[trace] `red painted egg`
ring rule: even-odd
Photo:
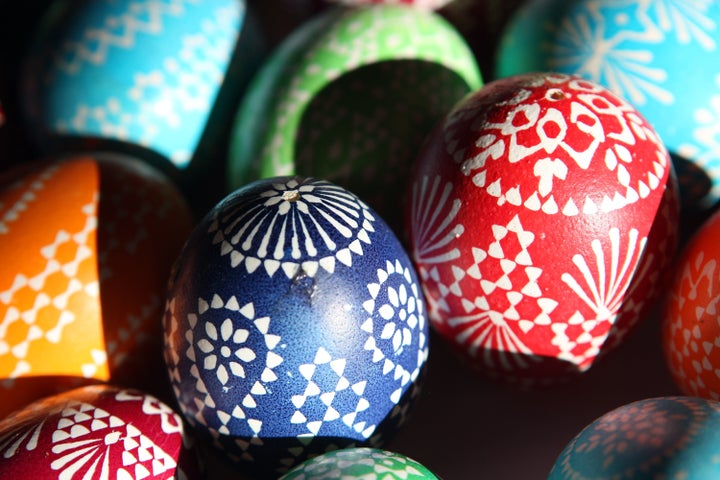
[[[491,376],[524,383],[552,382],[588,369],[602,353],[612,349],[655,304],[669,264],[676,250],[678,205],[676,183],[669,155],[653,129],[632,106],[597,84],[572,76],[538,73],[517,76],[491,82],[456,105],[428,139],[417,161],[408,199],[407,220],[410,250],[420,272],[434,328],[482,371]]]
[[[123,480],[146,479],[198,478],[199,468],[191,442],[185,433],[181,417],[168,406],[156,398],[137,390],[129,390],[107,385],[96,385],[79,388],[39,400],[15,412],[0,422],[0,478],[27,479],[111,479]]]
[[[99,154],[43,160],[8,171],[0,180],[0,314],[0,417],[36,399],[84,383],[110,380],[161,394],[166,383],[161,351],[161,319],[164,306],[164,289],[174,260],[193,225],[192,215],[180,192],[162,173],[134,158]]]
[[[684,394],[716,400],[720,400],[720,319],[718,302],[720,298],[720,212],[716,212],[695,232],[683,249],[682,255],[678,260],[670,293],[664,306],[662,332],[665,357],[674,382]]]

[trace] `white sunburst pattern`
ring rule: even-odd
[[[221,256],[228,256],[232,267],[237,267],[242,264],[250,274],[262,266],[267,274],[272,277],[279,269],[290,279],[301,270],[312,278],[320,268],[332,274],[338,262],[351,267],[354,256],[364,255],[363,245],[370,245],[376,219],[366,204],[345,189],[330,182],[308,178],[289,177],[269,184],[267,189],[246,199],[237,197],[215,215],[207,233],[213,235],[213,243],[219,245]]]
[[[647,237],[640,238],[638,230],[633,228],[628,232],[625,246],[621,242],[621,235],[618,228],[612,227],[608,233],[610,258],[606,258],[605,248],[599,239],[593,240],[591,244],[595,262],[591,267],[583,254],[573,255],[573,262],[580,273],[579,277],[567,272],[561,275],[562,280],[592,312],[592,318],[587,318],[578,310],[571,316],[566,324],[559,323],[553,326],[554,336],[553,343],[561,349],[560,357],[579,365],[584,365],[587,360],[597,355],[611,328],[623,308],[631,303],[632,294],[640,280],[646,276],[652,262],[645,262],[640,270],[640,262],[645,251]],[[569,326],[580,326],[583,332],[575,338],[571,338],[566,334]]]
[[[451,293],[457,296],[461,295],[458,282],[454,282],[453,286],[446,286],[441,281],[437,265],[458,260],[462,254],[456,244],[456,239],[464,233],[464,226],[455,220],[463,202],[458,198],[452,198],[452,182],[446,182],[441,185],[442,179],[436,175],[432,181],[424,175],[421,180],[412,184],[411,197],[411,230],[412,256],[421,278],[431,321],[439,321],[440,312],[449,312],[449,307],[445,298]],[[432,284],[436,285],[438,291],[434,295],[428,287]]]
[[[556,26],[552,28],[556,34],[555,41],[548,46],[552,53],[548,67],[577,74],[604,85],[617,94],[640,106],[644,105],[651,99],[664,104],[672,104],[675,100],[673,93],[660,85],[667,79],[667,72],[660,68],[653,66],[653,53],[642,46],[661,42],[664,36],[662,30],[649,18],[647,11],[651,2],[647,0],[643,0],[631,6],[629,11],[622,11],[622,7],[628,8],[628,2],[612,3],[607,7],[618,10],[613,14],[599,12],[602,7],[598,2],[585,2],[574,16],[565,18]],[[640,29],[615,28],[608,24],[612,19],[619,22],[621,18],[628,19],[632,18],[640,24]]]
[[[696,41],[706,50],[714,50],[716,46],[715,40],[708,33],[717,27],[715,21],[706,14],[713,6],[714,0],[657,0],[650,3],[653,9],[652,14],[656,21],[659,28],[666,32],[673,32],[680,43],[686,44]]]
[[[504,313],[488,309],[471,315],[459,316],[448,319],[448,323],[455,331],[455,341],[462,345],[467,346],[467,350],[470,355],[477,358],[482,358],[484,364],[491,368],[499,368],[505,371],[513,371],[527,369],[534,357],[534,353],[512,329]]]

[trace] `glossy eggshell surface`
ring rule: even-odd
[[[720,361],[720,325],[718,318],[717,302],[720,289],[718,270],[720,259],[720,216],[716,213],[709,218],[693,236],[683,250],[682,255],[676,262],[673,282],[664,305],[662,331],[663,335],[662,342],[666,360],[674,380],[680,390],[686,394],[716,400],[720,399],[720,382],[718,366]]]
[[[548,70],[579,75],[603,85],[635,106],[654,127],[673,156],[681,187],[681,201],[693,209],[706,209],[720,200],[720,66],[716,60],[720,51],[720,2],[668,2],[657,0],[638,2],[597,2],[589,0],[534,0],[525,3],[508,23],[497,51],[496,77],[503,77],[517,73]]]
[[[112,0],[69,2],[62,0],[55,3],[41,23],[26,57],[20,85],[28,126],[40,146],[46,148],[59,138],[95,138],[112,140],[144,147],[166,158],[179,168],[187,167],[201,138],[225,75],[245,18],[245,3],[241,0],[219,0],[195,2]]]
[[[234,460],[275,475],[312,455],[334,448],[365,444],[379,445],[404,421],[411,401],[416,396],[428,351],[428,331],[422,293],[412,263],[392,231],[367,205],[345,189],[326,181],[300,177],[276,177],[250,183],[222,200],[197,226],[178,261],[170,286],[164,325],[166,361],[177,399],[186,418],[206,438],[210,438]]]
[[[359,478],[367,480],[437,480],[438,478],[422,465],[412,459],[398,453],[379,449],[367,448],[348,448],[334,451],[317,456],[302,463],[283,476],[279,480],[329,480]]]
[[[458,104],[429,138],[413,173],[407,212],[410,251],[418,269],[429,306],[429,316],[435,329],[485,373],[513,381],[541,381],[588,369],[602,351],[610,349],[652,308],[676,245],[677,198],[668,154],[649,124],[631,106],[602,87],[577,77],[551,74],[530,74],[493,81]]]
[[[0,393],[0,417],[29,402],[78,381],[114,379],[123,384],[148,388],[155,394],[165,378],[161,352],[161,324],[165,287],[171,266],[194,222],[188,207],[178,190],[158,171],[134,158],[100,153],[49,159],[6,172],[0,190],[0,254],[3,259],[0,280]]]
[[[480,72],[471,51],[460,34],[438,14],[404,5],[375,5],[353,8],[331,8],[302,25],[283,41],[258,72],[242,102],[233,126],[229,155],[228,182],[233,189],[258,178],[296,174],[326,179],[354,192],[381,214],[393,228],[402,222],[397,217],[400,192],[404,190],[412,162],[422,140],[447,110],[463,96],[481,85]]]
[[[105,385],[97,385],[79,388],[34,402],[15,412],[0,423],[0,477],[19,479],[72,478],[155,479],[188,478],[186,474],[198,472],[198,466],[192,452],[184,445],[186,441],[181,416],[155,397],[142,392]]]
[[[619,407],[603,415],[589,425],[573,438],[558,457],[547,480],[627,478],[681,478],[691,480],[716,478],[720,473],[720,466],[717,461],[717,446],[720,439],[720,404],[714,401],[695,397],[672,396],[643,399]]]

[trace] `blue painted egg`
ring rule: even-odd
[[[642,399],[619,407],[603,415],[590,424],[571,440],[558,457],[547,480],[632,478],[655,479],[663,478],[694,480],[720,478],[720,463],[718,459],[718,446],[720,442],[720,403],[697,397],[673,396]]]
[[[693,2],[658,0],[600,2],[589,0],[531,0],[518,9],[507,26],[497,48],[495,75],[501,77],[528,71],[552,71],[579,75],[603,85],[633,104],[654,127],[673,156],[680,183],[683,204],[693,211],[704,211],[720,200],[720,33],[720,1],[697,1]]]
[[[197,226],[180,255],[170,279],[164,325],[166,362],[177,400],[189,423],[230,457],[257,471],[280,473],[311,456],[336,448],[382,445],[403,423],[419,390],[428,353],[428,329],[423,298],[414,267],[397,237],[382,219],[355,195],[329,181],[297,176],[259,179],[231,193],[214,207]]]
[[[241,0],[96,0],[70,1],[60,0],[55,2],[42,20],[24,59],[20,85],[27,124],[39,146],[46,148],[51,144],[81,139],[107,140],[144,148],[182,169],[188,166],[203,135],[223,84],[245,21],[245,2]]]

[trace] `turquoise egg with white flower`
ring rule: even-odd
[[[551,70],[556,72],[579,75],[603,85],[635,106],[654,127],[672,155],[680,183],[681,200],[688,211],[703,212],[720,201],[720,51],[720,2],[708,1],[655,0],[599,2],[588,0],[530,0],[517,10],[506,26],[496,52],[495,77],[503,77],[522,72]]]
[[[76,1],[56,0],[41,19],[24,59],[20,87],[23,111],[31,137],[41,150],[77,148],[111,142],[114,148],[136,148],[162,158],[181,170],[187,168],[205,134],[221,90],[229,78],[229,68],[232,62],[243,63],[253,49],[247,47],[236,57],[232,57],[247,23],[245,2],[241,0],[108,0]],[[233,82],[239,84],[243,74],[239,66]]]

